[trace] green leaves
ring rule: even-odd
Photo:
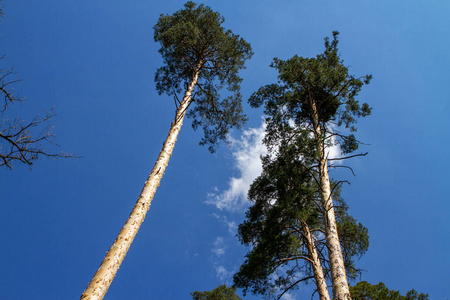
[[[338,54],[338,32],[333,32],[333,39],[325,38],[325,51],[314,58],[307,58],[295,56],[285,61],[277,58],[273,60],[271,66],[279,71],[279,83],[268,85],[261,88],[249,98],[249,103],[254,107],[258,107],[265,103],[265,109],[264,113],[268,116],[266,120],[269,128],[268,135],[279,136],[279,130],[286,130],[293,132],[307,129],[312,132],[319,128],[322,133],[321,137],[316,138],[325,139],[331,135],[335,136],[344,153],[349,153],[358,149],[359,143],[353,135],[343,134],[347,131],[356,132],[356,118],[370,115],[372,109],[365,103],[361,105],[356,99],[363,85],[369,83],[372,77],[369,75],[359,78],[349,74],[349,70],[343,63]],[[269,144],[271,139],[267,138]]]
[[[329,232],[327,216],[330,208],[323,205],[323,189],[320,164],[328,163],[323,159],[327,152],[326,148],[338,144],[344,154],[357,150],[359,143],[351,132],[357,130],[354,126],[356,118],[369,115],[371,108],[366,104],[360,105],[356,98],[362,86],[370,81],[371,76],[357,78],[349,74],[338,54],[338,33],[333,31],[333,39],[325,38],[325,51],[313,58],[295,56],[288,60],[274,59],[270,66],[277,69],[279,74],[277,83],[264,86],[250,96],[249,102],[252,107],[259,107],[263,105],[266,118],[266,135],[263,143],[268,147],[269,155],[263,158],[263,172],[252,184],[249,191],[249,198],[253,203],[246,214],[246,219],[239,227],[238,235],[241,242],[252,247],[239,271],[234,277],[235,286],[260,294],[271,295],[277,291],[284,291],[296,287],[299,282],[311,280],[313,274],[309,246],[316,249],[326,278],[330,279],[329,249],[324,234]],[[336,224],[343,255],[344,266],[348,275],[353,278],[358,272],[353,261],[367,251],[369,244],[367,229],[347,214],[347,208],[340,197],[341,182],[331,182],[331,191],[336,217]],[[306,239],[306,232],[312,232],[313,241]]]
[[[195,300],[241,300],[242,298],[235,294],[236,290],[236,289],[232,287],[228,287],[225,285],[220,285],[211,291],[206,291],[202,292],[196,291],[191,293],[192,299]]]
[[[188,1],[183,8],[172,15],[161,15],[158,22],[155,26],[154,39],[161,44],[160,52],[164,61],[164,66],[158,69],[155,78],[157,91],[161,94],[175,95],[182,92],[192,80],[194,74],[198,73],[199,77],[196,92],[193,96],[194,107],[187,115],[193,119],[193,129],[203,128],[205,135],[200,144],[208,144],[212,153],[219,141],[225,139],[230,128],[242,126],[246,120],[242,110],[242,97],[240,93],[240,84],[242,80],[238,75],[239,71],[244,68],[244,62],[253,55],[250,45],[244,40],[222,26],[224,19],[221,15],[203,4],[199,5]],[[224,89],[226,96],[222,98],[219,92]]]
[[[243,288],[245,294],[249,289],[252,293],[269,295],[277,291],[283,291],[300,279],[307,280],[313,273],[309,260],[307,246],[308,242],[305,238],[305,225],[313,233],[316,248],[320,255],[323,269],[328,271],[327,251],[323,235],[325,223],[323,223],[324,211],[320,204],[320,189],[315,178],[317,175],[311,163],[298,155],[299,148],[305,145],[296,143],[286,144],[280,143],[276,157],[269,156],[263,157],[263,172],[252,184],[249,191],[249,198],[253,203],[246,213],[246,220],[239,225],[238,236],[241,242],[252,247],[239,271],[234,277],[234,283],[236,287]],[[369,245],[367,229],[347,214],[347,209],[340,196],[340,183],[333,182],[333,197],[336,203],[337,226],[340,234],[340,241],[342,246],[347,273],[353,278],[357,271],[354,266],[354,259],[364,254]]]
[[[315,226],[318,221],[314,197],[315,189],[312,184],[309,172],[298,163],[289,148],[273,160],[265,156],[263,173],[252,184],[249,191],[249,198],[253,203],[246,214],[246,220],[239,227],[238,236],[242,243],[254,247],[246,256],[246,260],[234,278],[234,282],[236,286],[244,289],[245,294],[249,289],[254,293],[269,295],[276,290],[283,290],[295,281],[299,274],[311,274],[311,268],[304,260],[308,255],[303,236],[301,221],[308,220],[310,226]]]
[[[354,286],[350,287],[351,296],[353,300],[428,300],[428,294],[419,294],[413,289],[407,292],[405,296],[401,295],[399,291],[390,290],[385,286],[383,282],[378,283],[377,285],[373,285],[365,281],[361,281],[363,282],[359,282]]]

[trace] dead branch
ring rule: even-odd
[[[45,148],[45,144],[53,144],[59,146],[53,142],[54,135],[52,133],[53,125],[48,125],[48,121],[56,115],[52,109],[46,113],[44,117],[36,116],[28,122],[17,116],[10,118],[8,114],[10,106],[17,102],[25,100],[14,92],[13,85],[21,80],[13,70],[0,68],[0,94],[5,99],[0,108],[0,166],[5,166],[11,170],[14,162],[19,162],[23,163],[31,167],[34,161],[44,156],[51,158],[62,158],[73,157],[72,154],[50,152]]]
[[[349,156],[345,157],[336,158],[328,159],[328,161],[344,160],[347,159],[361,156],[365,156],[369,153],[367,152],[365,153],[363,153]]]

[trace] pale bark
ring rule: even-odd
[[[338,300],[351,300],[347,278],[344,261],[341,248],[338,234],[333,201],[331,194],[330,181],[328,175],[327,160],[324,154],[319,163],[319,172],[321,191],[322,205],[325,211],[325,228],[326,242],[328,250],[329,259],[331,274],[333,294],[333,299]]]
[[[318,156],[319,181],[322,206],[324,212],[325,234],[330,266],[333,295],[333,300],[351,300],[344,261],[340,244],[337,228],[335,213],[331,191],[331,186],[328,171],[328,164],[327,155],[325,151],[325,146],[321,131],[321,127],[319,121],[319,117],[316,105],[314,100],[310,99],[311,103],[314,132],[315,137],[318,141]]]
[[[310,262],[313,269],[315,281],[316,281],[317,291],[318,291],[320,300],[330,300],[329,291],[328,293],[327,284],[324,275],[322,266],[316,249],[315,242],[313,238],[309,227],[306,223],[302,221],[302,226],[305,237],[307,241],[307,245],[308,255],[311,261]]]
[[[191,100],[191,96],[198,81],[198,76],[202,63],[200,62],[178,108],[176,115],[162,149],[155,164],[131,213],[125,224],[122,228],[118,236],[109,250],[99,268],[90,282],[80,299],[85,300],[103,299],[120,266],[140,227],[150,207],[151,202],[155,194],[173,151],[176,140],[182,125],[185,114]]]

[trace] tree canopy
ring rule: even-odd
[[[196,291],[191,293],[191,295],[193,300],[241,300],[242,298],[237,295],[236,294],[236,289],[232,287],[228,287],[225,285],[220,285],[211,291],[206,291],[202,292]]]
[[[419,293],[413,289],[407,292],[405,296],[401,295],[399,291],[389,290],[383,282],[373,285],[365,281],[361,281],[354,286],[350,287],[351,294],[353,300],[428,300],[428,294]]]
[[[277,58],[273,60],[271,67],[277,69],[279,73],[279,82],[262,87],[248,99],[252,107],[258,107],[265,103],[265,110],[267,129],[266,144],[273,147],[277,145],[280,135],[285,137],[297,134],[303,130],[310,130],[314,127],[320,127],[322,131],[322,139],[327,140],[329,147],[332,143],[331,138],[339,144],[344,154],[357,150],[359,144],[353,133],[345,134],[337,130],[342,126],[352,132],[357,130],[355,125],[357,117],[364,117],[370,115],[371,109],[367,103],[360,104],[356,98],[363,85],[369,83],[373,76],[369,75],[358,77],[349,74],[349,69],[343,63],[338,54],[338,34],[335,30],[332,41],[325,37],[325,51],[314,58],[307,58],[295,56],[285,61]]]
[[[246,120],[242,110],[240,87],[241,79],[237,73],[244,68],[245,61],[253,55],[250,44],[240,37],[223,27],[224,17],[203,4],[197,5],[192,2],[187,2],[182,9],[171,15],[161,15],[154,29],[154,39],[161,44],[160,52],[164,61],[164,66],[158,69],[155,78],[157,91],[161,94],[166,93],[177,98],[176,94],[182,92],[190,83],[194,74],[199,71],[196,93],[192,96],[193,106],[186,115],[194,120],[192,124],[194,129],[203,128],[204,136],[200,143],[209,145],[209,150],[213,152],[218,141],[225,139],[230,127],[241,127]],[[221,97],[219,91],[226,87],[225,97]]]
[[[246,214],[246,220],[239,226],[238,237],[243,244],[252,246],[251,250],[246,256],[246,260],[234,278],[235,286],[244,289],[244,293],[250,290],[256,294],[270,295],[275,293],[297,288],[299,283],[314,280],[314,273],[308,248],[307,230],[311,232],[314,237],[314,246],[318,251],[319,257],[326,277],[329,278],[329,266],[327,258],[327,249],[324,239],[323,211],[320,206],[320,199],[318,186],[311,175],[309,168],[298,154],[296,147],[292,145],[280,148],[276,157],[266,156],[263,160],[263,172],[252,184],[249,191],[249,198],[253,203]],[[369,246],[367,229],[348,214],[345,204],[340,197],[340,187],[336,187],[333,193],[333,197],[340,206],[337,210],[338,225],[347,271],[350,276],[357,275],[353,260],[363,255]]]
[[[344,252],[352,248],[339,237],[338,231],[346,231],[341,224],[352,225],[351,232],[356,233],[360,229],[364,234],[364,227],[360,227],[342,211],[340,202],[336,193],[343,182],[330,180],[328,172],[328,162],[334,159],[344,159],[348,157],[329,158],[329,148],[337,145],[344,155],[357,150],[359,145],[353,133],[357,130],[355,124],[358,117],[368,116],[372,109],[365,103],[361,105],[356,98],[363,85],[369,83],[371,76],[356,77],[351,74],[338,55],[338,32],[333,32],[333,39],[325,38],[325,51],[313,58],[295,56],[285,61],[275,58],[270,66],[278,70],[278,82],[264,86],[250,96],[249,101],[252,107],[264,106],[266,133],[264,140],[270,155],[275,156],[289,148],[293,153],[288,163],[296,162],[296,168],[306,171],[311,179],[305,179],[316,183],[316,192],[320,201],[316,204],[320,209],[327,251],[334,299],[350,299],[347,281],[349,263],[349,253]],[[298,187],[301,182],[292,185]],[[366,249],[364,245],[358,251]],[[277,195],[277,202],[281,198]]]

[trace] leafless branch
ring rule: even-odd
[[[355,176],[356,176],[352,168],[348,166],[343,166],[335,165],[331,164],[330,166],[329,164],[329,168],[346,168],[350,170],[354,177]]]
[[[308,280],[314,278],[314,276],[308,276],[310,277],[306,277],[299,280],[295,282],[288,287],[279,295],[278,294],[277,300],[278,300],[289,290],[299,283],[303,281]]]
[[[329,159],[327,160],[330,161],[343,160],[356,157],[363,156],[365,156],[369,153],[367,152],[365,153],[364,153],[353,155],[350,156],[337,158]]]
[[[49,152],[44,146],[46,144],[52,144],[57,145],[53,141],[54,136],[52,133],[53,125],[48,125],[48,121],[55,116],[53,109],[46,113],[44,117],[36,116],[28,122],[18,117],[9,118],[8,115],[10,105],[25,100],[14,92],[12,85],[20,81],[19,77],[11,70],[0,68],[0,94],[5,99],[0,108],[0,166],[7,166],[10,170],[15,162],[21,162],[31,167],[34,161],[39,159],[40,157],[61,158],[73,157],[73,155],[62,153],[58,154]]]

